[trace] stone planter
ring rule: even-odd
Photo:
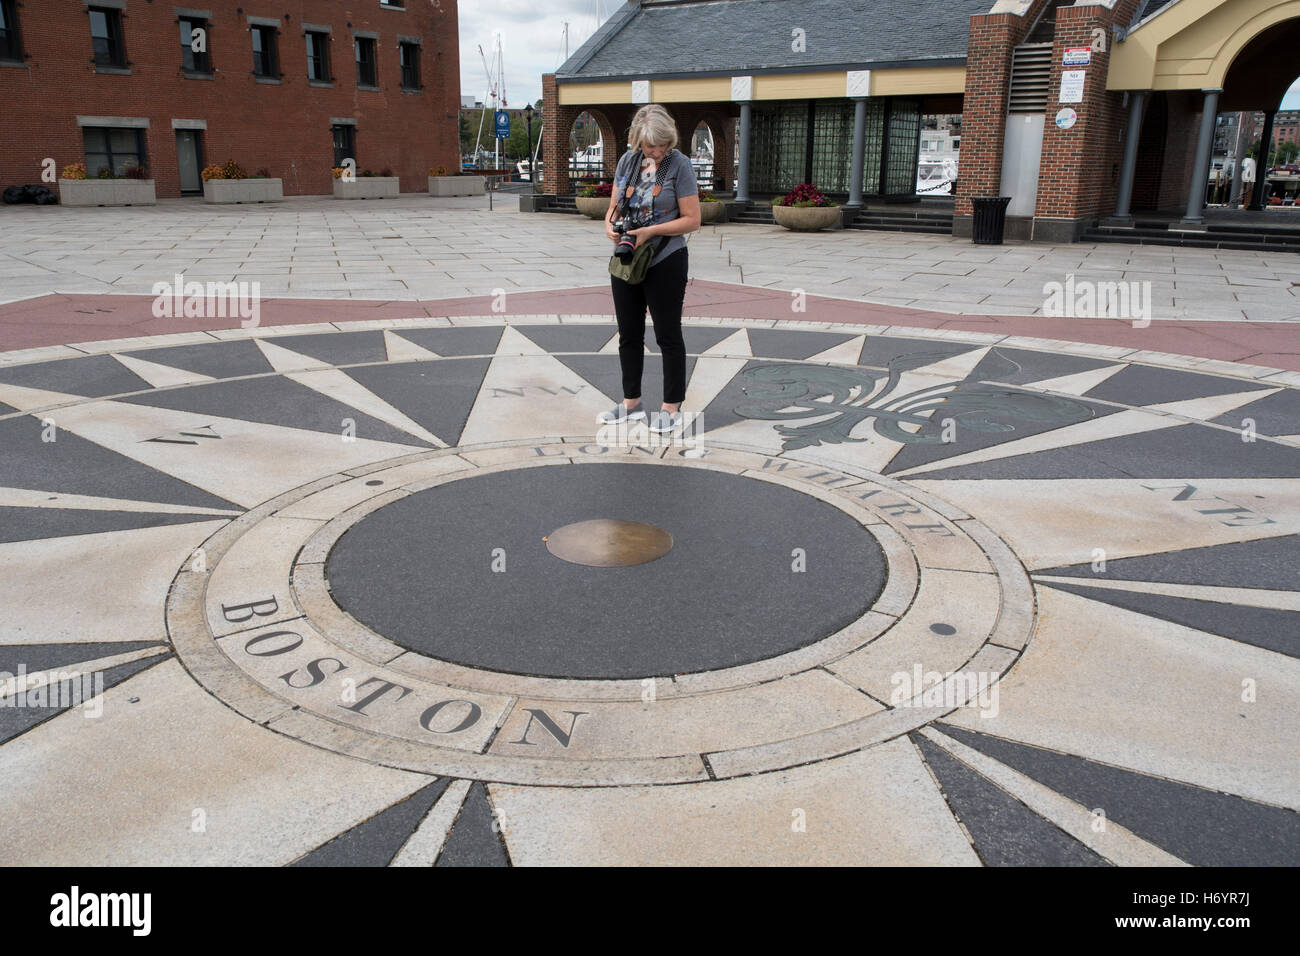
[[[485,180],[483,176],[468,175],[464,176],[428,176],[428,191],[430,196],[441,197],[475,196],[485,194]]]
[[[77,180],[59,179],[60,204],[66,206],[117,206],[156,205],[155,180],[117,179],[91,179]]]
[[[605,219],[610,203],[609,197],[589,197],[575,196],[575,206],[581,214],[595,220]]]
[[[333,179],[333,198],[344,199],[363,199],[394,198],[399,196],[399,177],[366,177],[358,176],[355,181],[349,182],[339,179]]]
[[[829,206],[821,207],[811,206],[805,207],[772,205],[772,212],[776,223],[788,229],[796,231],[816,231],[833,227],[839,224],[841,215],[840,206]]]
[[[701,224],[711,224],[726,221],[725,206],[722,202],[700,202],[701,218]]]
[[[203,199],[205,203],[226,204],[273,202],[283,201],[282,178],[248,178],[243,180],[211,179],[204,182]]]

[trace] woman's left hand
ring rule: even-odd
[[[648,227],[642,227],[636,229],[628,230],[628,235],[634,236],[636,241],[636,248],[639,248],[650,236],[648,231]]]

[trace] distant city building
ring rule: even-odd
[[[429,166],[456,164],[459,85],[457,0],[357,0],[343,9],[335,0],[296,0],[292,4],[261,6],[241,0],[210,0],[199,10],[148,0],[0,0],[0,165],[0,186],[40,182],[50,160],[57,169],[84,161],[88,177],[140,170],[153,179],[159,198],[201,193],[203,167],[234,160],[251,175],[261,170],[282,180],[285,194],[323,194],[333,190],[331,169],[352,158],[360,171],[390,169],[405,190],[424,189]]]

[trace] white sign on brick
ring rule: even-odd
[[[731,78],[731,100],[740,102],[749,101],[753,98],[753,76],[736,76]]]
[[[650,86],[650,81],[646,80],[641,80],[637,81],[632,81],[632,102],[638,104],[646,104],[650,102],[651,95]]]
[[[1081,103],[1083,98],[1086,70],[1069,70],[1062,73],[1059,103]]]

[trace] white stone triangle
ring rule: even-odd
[[[168,646],[155,646],[89,660],[67,663],[45,671],[27,672],[21,679],[16,675],[0,680],[0,701],[26,693],[36,688],[73,680],[81,682],[81,689],[94,690],[93,676],[114,667],[171,652]],[[80,704],[93,698],[91,694],[83,693]]]
[[[1208,421],[1242,406],[1281,391],[1280,387],[1271,389],[1255,390],[1145,406],[1148,410],[1158,410],[1199,420]]]
[[[707,356],[754,356],[746,328],[740,328],[700,354]]]
[[[122,402],[94,401],[59,410],[58,427],[246,508],[313,480],[363,464],[412,453],[423,447],[357,438],[346,440],[341,423],[337,434]],[[213,437],[176,438],[187,431]]]
[[[806,361],[815,362],[825,362],[837,364],[857,365],[859,361],[866,338],[865,334],[856,336],[844,342],[809,357]]]
[[[87,401],[87,397],[64,393],[5,384],[0,384],[0,401],[24,412],[55,406],[76,404]]]
[[[1028,776],[943,734],[933,726],[920,730],[930,741],[1025,805],[1040,817],[1050,822],[1108,861],[1120,866],[1186,866],[1183,861],[1109,820],[1103,829],[1096,826],[1096,812],[1065,797]]]
[[[162,660],[103,693],[103,719],[86,719],[76,712],[45,721],[5,747],[5,772],[0,777],[0,824],[6,833],[24,832],[23,863],[34,866],[70,865],[77,861],[119,865],[192,866],[287,865],[429,784],[428,777],[375,765],[314,747],[305,747],[242,716],[215,701],[176,660]],[[178,841],[175,823],[200,806],[208,810],[208,833]],[[77,781],[112,781],[111,791]],[[143,741],[148,741],[149,760],[138,759]],[[75,846],[58,834],[79,833]],[[312,808],[303,808],[303,794],[312,794]]]
[[[392,362],[405,361],[424,361],[439,358],[438,354],[414,343],[389,330],[384,330],[384,338],[388,361]]]
[[[599,427],[597,416],[614,405],[617,400],[607,395],[558,359],[542,350],[535,354],[510,354],[508,340],[503,336],[502,347],[491,361],[459,440],[461,445],[529,438],[595,435]]]
[[[921,387],[927,387],[928,381],[924,384],[911,384],[923,379],[938,382],[942,380],[959,381],[966,379],[980,362],[986,357],[991,347],[973,347],[970,351],[945,358],[937,362],[902,373],[900,383],[894,392],[903,394]]]
[[[112,357],[132,372],[156,388],[161,387],[206,383],[217,381],[213,377],[156,363],[128,355],[113,353]]]
[[[0,606],[6,609],[0,632],[4,644],[50,644],[168,640],[162,612],[175,573],[202,543],[229,520],[221,519],[134,529],[0,543]]]
[[[447,787],[389,864],[395,867],[428,867],[434,865],[469,793],[471,782],[467,780],[454,780]]]
[[[7,487],[0,487],[0,507],[20,507],[170,514],[188,514],[222,516],[236,516],[242,512],[225,509],[206,508],[167,503],[60,493],[49,491]]]
[[[909,478],[909,484],[945,499],[984,523],[1006,540],[1026,568],[1043,569],[1090,564],[1102,556],[1110,563],[1125,558],[1300,534],[1300,483],[1292,479],[1109,478],[1033,479]]]
[[[390,425],[436,447],[447,447],[447,443],[434,435],[398,409],[366,388],[339,368],[286,374],[285,377]]]
[[[748,359],[734,358],[700,357],[695,361],[687,388],[684,407],[699,413],[704,413],[708,406],[734,377],[748,364]],[[699,427],[707,430],[709,426],[708,420],[702,420]]]
[[[1091,419],[1045,432],[896,472],[893,476],[901,478],[923,473],[1089,443],[1106,439],[1153,431],[1185,424],[1179,420],[1138,410],[1129,410],[1099,418]]]
[[[550,354],[543,348],[512,326],[506,324],[496,350],[497,355],[515,354],[530,355],[546,355]]]
[[[331,367],[331,363],[300,353],[291,350],[258,337],[254,341],[274,370],[283,373]]]
[[[1021,387],[1080,396],[1094,388],[1128,366],[1124,364],[1115,364],[1094,369],[1025,384]]]
[[[1055,575],[1035,575],[1033,580],[1050,584],[1063,584],[1134,593],[1155,594],[1234,605],[1292,611],[1300,611],[1300,592],[1188,584],[1179,584],[1151,581],[1116,580],[1103,577],[1082,577]]]

